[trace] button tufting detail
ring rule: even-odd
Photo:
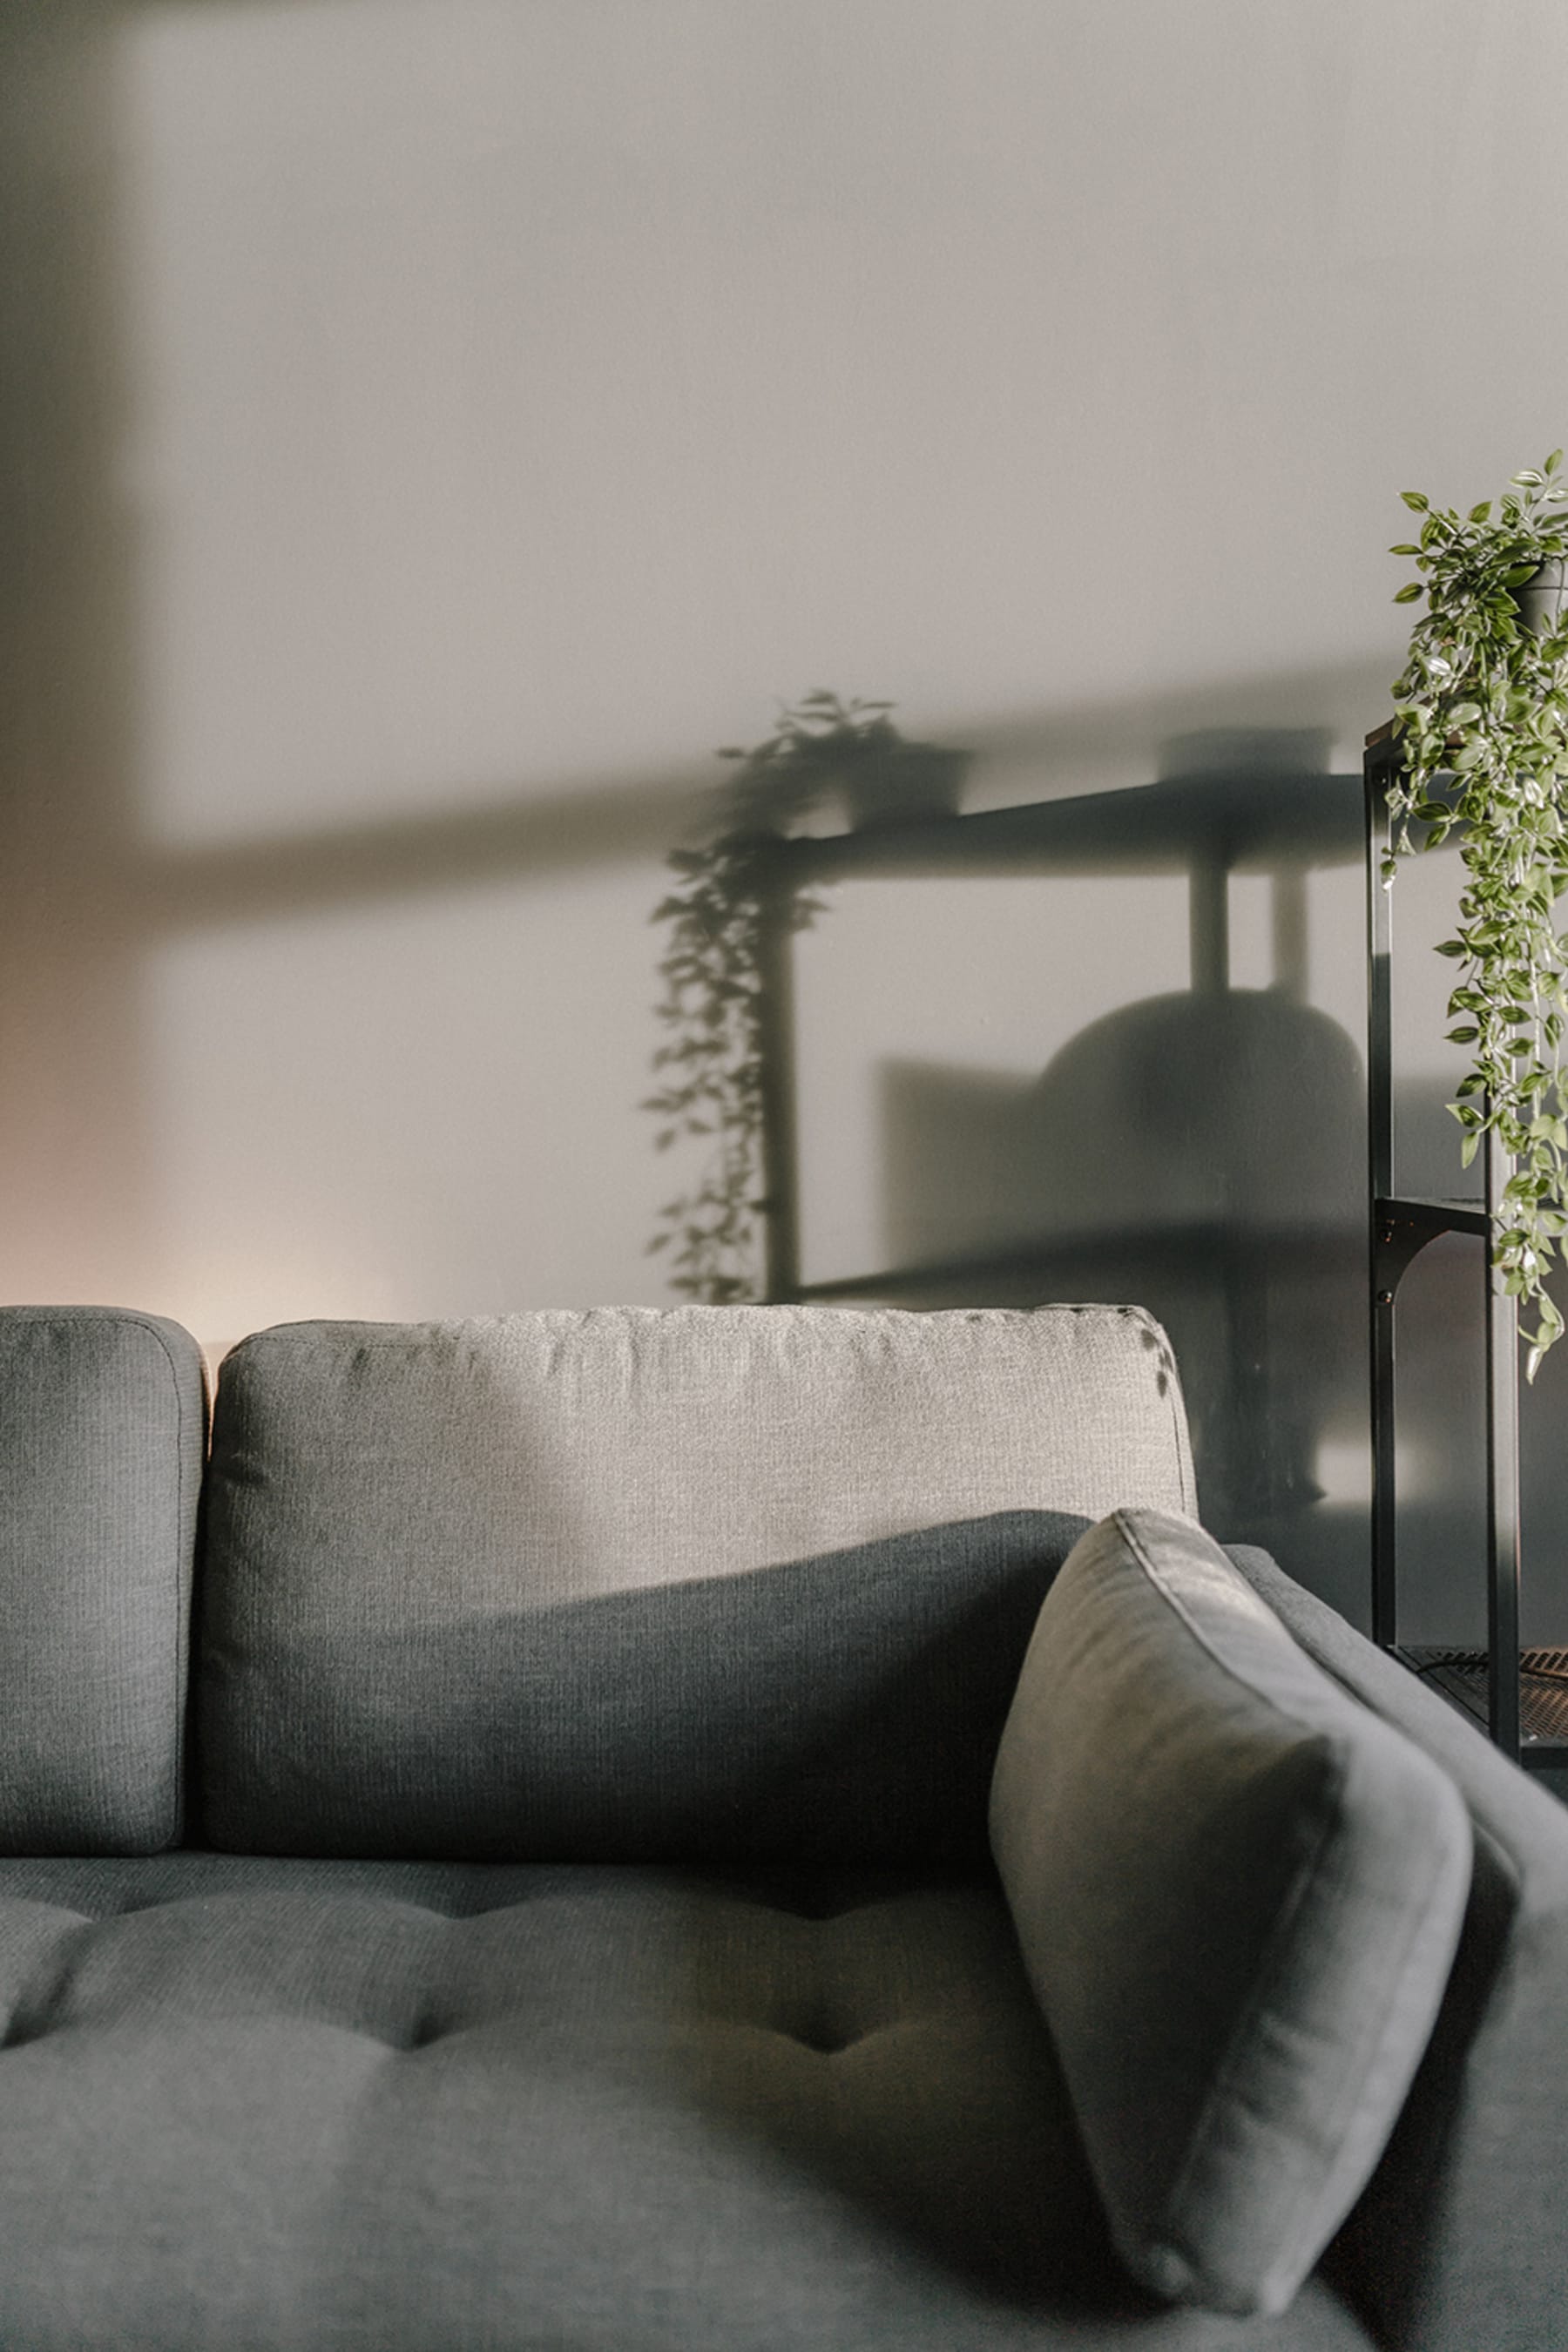
[[[778,2029],[785,2038],[817,2055],[831,2056],[838,2054],[863,2037],[857,2027],[847,2030],[837,2024],[825,2011],[818,2011]]]
[[[885,1898],[880,1895],[860,1896],[849,1899],[815,1898],[804,1894],[796,1897],[758,1897],[753,1907],[770,1915],[811,1925],[828,1925],[874,1906]]]

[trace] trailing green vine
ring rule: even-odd
[[[1568,553],[1568,488],[1558,450],[1541,467],[1516,474],[1497,506],[1487,500],[1463,516],[1407,490],[1404,503],[1422,518],[1419,538],[1391,551],[1414,557],[1423,577],[1400,589],[1396,603],[1427,598],[1394,692],[1404,764],[1388,795],[1395,830],[1383,880],[1392,884],[1398,855],[1456,837],[1465,870],[1456,931],[1437,950],[1459,965],[1447,1006],[1450,1041],[1472,1049],[1450,1109],[1463,1129],[1462,1165],[1470,1165],[1489,1129],[1512,1162],[1490,1235],[1492,1265],[1504,1287],[1536,1320],[1524,1335],[1529,1378],[1563,1330],[1563,1317],[1545,1287],[1568,1223],[1568,1108],[1561,1055],[1568,1003],[1557,903],[1568,889],[1568,612],[1532,629],[1515,598],[1544,561]]]
[[[762,1296],[757,1221],[766,1211],[762,1164],[767,926],[781,919],[794,931],[807,928],[824,902],[798,889],[779,904],[779,839],[853,775],[905,747],[884,702],[848,701],[820,689],[781,710],[773,735],[750,750],[728,748],[718,755],[737,764],[722,797],[722,828],[708,845],[669,853],[678,884],[654,910],[653,919],[670,926],[668,947],[658,966],[665,989],[656,1016],[671,1033],[653,1058],[662,1084],[642,1106],[660,1116],[657,1149],[695,1137],[709,1149],[694,1189],[664,1204],[649,1250],[668,1253],[670,1288],[702,1304],[741,1303]]]

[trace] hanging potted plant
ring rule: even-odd
[[[1401,495],[1421,521],[1418,539],[1392,551],[1413,558],[1422,577],[1400,588],[1395,602],[1427,601],[1394,691],[1402,763],[1388,794],[1395,829],[1383,882],[1392,884],[1399,855],[1456,838],[1465,870],[1455,934],[1437,950],[1458,965],[1447,1006],[1451,1041],[1469,1048],[1469,1066],[1449,1107],[1463,1130],[1462,1164],[1468,1166],[1490,1130],[1511,1163],[1490,1236],[1494,1273],[1535,1324],[1524,1332],[1529,1378],[1563,1330],[1563,1317],[1545,1287],[1568,1222],[1568,1108],[1561,1056],[1568,1005],[1564,940],[1557,929],[1557,903],[1568,888],[1568,619],[1563,591],[1568,491],[1558,450],[1540,468],[1517,473],[1499,502],[1484,501],[1462,516],[1412,490]]]
[[[663,1205],[649,1249],[668,1254],[670,1288],[702,1304],[733,1303],[759,1297],[758,1220],[763,1214],[763,1058],[769,926],[806,929],[823,903],[799,888],[780,898],[778,842],[826,803],[837,803],[857,828],[952,812],[955,804],[966,755],[905,738],[890,720],[891,703],[842,698],[821,688],[781,710],[772,734],[752,749],[728,748],[719,755],[735,765],[721,800],[720,829],[706,845],[670,853],[677,885],[655,909],[653,919],[670,926],[657,1016],[670,1033],[654,1056],[661,1085],[643,1106],[658,1115],[658,1149],[691,1137],[706,1139],[709,1155],[693,1190]]]

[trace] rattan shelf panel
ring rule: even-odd
[[[1560,1747],[1568,1752],[1568,1648],[1531,1648],[1520,1653],[1521,1740],[1528,1745]],[[1486,1729],[1489,1722],[1489,1660],[1487,1652],[1402,1644],[1400,1654],[1405,1663]]]

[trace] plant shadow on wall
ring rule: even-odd
[[[718,834],[705,845],[673,850],[668,861],[679,879],[652,918],[671,927],[657,1017],[670,1033],[653,1058],[661,1084],[643,1107],[659,1115],[658,1149],[697,1139],[708,1151],[695,1189],[664,1204],[648,1250],[668,1255],[669,1287],[697,1303],[731,1305],[762,1297],[758,1222],[778,1209],[767,1195],[765,1163],[772,1078],[780,1074],[782,998],[777,964],[782,938],[809,927],[825,904],[808,889],[790,886],[780,864],[780,843],[834,803],[857,830],[953,812],[967,755],[904,737],[889,717],[893,706],[816,690],[780,709],[773,733],[751,750],[727,746],[719,755],[737,767],[719,796]]]

